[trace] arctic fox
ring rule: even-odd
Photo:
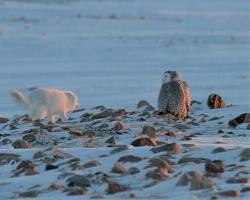
[[[29,117],[31,117],[33,121],[34,120],[44,119],[47,116],[50,122],[55,123],[56,117],[57,116],[63,121],[67,121],[67,112],[69,112],[79,108],[80,106],[78,99],[75,93],[74,93],[70,91],[66,91],[55,89],[51,89],[39,88],[32,90],[32,91],[29,96],[25,96],[19,91],[15,89],[11,93],[15,100],[23,106],[29,110]]]

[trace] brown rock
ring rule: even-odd
[[[87,190],[85,188],[81,187],[70,187],[65,190],[63,191],[68,193],[66,194],[69,196],[73,196],[84,195],[85,194]]]
[[[107,193],[109,194],[113,194],[126,191],[129,189],[127,186],[116,183],[109,183],[108,185],[108,189]]]
[[[15,141],[12,145],[13,147],[17,149],[20,148],[30,148],[33,146],[31,144],[26,141],[22,140],[19,140]]]
[[[167,144],[157,147],[152,148],[151,151],[153,151],[153,153],[157,153],[161,152],[166,151],[170,153],[175,153],[177,154],[182,152],[182,148],[179,144],[173,143],[169,144]]]
[[[224,171],[224,162],[221,160],[216,160],[209,162],[205,164],[205,168],[206,172],[211,173],[223,173]]]
[[[187,174],[183,174],[179,179],[176,184],[178,186],[187,186],[189,184],[190,180],[189,176]]]
[[[250,178],[244,177],[234,177],[230,178],[226,181],[227,183],[238,184],[250,184]]]
[[[116,122],[115,126],[111,129],[114,131],[118,131],[125,130],[125,126],[122,122],[118,121],[119,122]]]
[[[19,164],[14,172],[14,176],[18,176],[22,173],[24,173],[26,175],[33,175],[38,174],[36,167],[35,163],[34,165],[30,160],[26,160],[24,161],[23,161]]]
[[[240,161],[243,161],[250,160],[250,148],[247,148],[243,150],[240,155]]]
[[[155,138],[157,136],[157,132],[154,127],[148,126],[147,125],[143,127],[142,134],[146,135],[151,138]]]
[[[145,100],[142,100],[138,102],[137,105],[137,109],[143,110],[141,111],[144,112],[154,111],[154,107],[149,103]]]
[[[33,155],[34,160],[35,159],[42,158],[42,157],[46,157],[47,155],[48,154],[42,151],[39,151],[37,152]]]
[[[128,172],[122,164],[118,163],[116,163],[112,169],[111,172],[114,173],[123,174],[127,174]]]
[[[64,186],[56,182],[53,183],[49,186],[47,190],[50,191],[63,190],[64,188]]]
[[[145,178],[148,178],[156,180],[163,181],[167,179],[169,177],[164,173],[166,173],[165,170],[161,169],[157,169],[155,170],[154,170],[147,172],[145,176],[147,177]]]
[[[159,168],[163,170],[165,170],[166,173],[170,173],[173,172],[172,168],[170,164],[164,160],[157,158],[153,158],[149,160],[149,164],[150,163],[147,167],[146,165],[146,168],[155,167]]]
[[[155,141],[150,138],[146,137],[143,137],[136,139],[130,144],[137,147],[142,146],[154,146],[156,145],[156,141]]]
[[[220,195],[228,197],[239,197],[240,196],[240,192],[235,190],[227,190],[229,191],[224,191],[219,193]]]
[[[244,123],[250,123],[250,113],[245,113],[243,114],[242,114],[235,118],[229,121],[228,125],[232,127],[237,127],[239,124]]]
[[[83,168],[89,168],[99,166],[101,165],[101,162],[97,160],[93,160],[88,162],[84,164],[83,163]]]
[[[223,108],[225,107],[225,103],[222,98],[222,97],[216,94],[212,94],[210,95],[209,96],[207,102],[208,107],[211,109]]]
[[[118,162],[138,162],[144,159],[142,158],[137,156],[131,155],[125,155],[127,156],[123,156],[118,159]]]
[[[106,140],[105,143],[107,143],[115,145],[116,144],[115,139],[115,138],[116,137],[112,136]]]

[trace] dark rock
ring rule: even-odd
[[[109,138],[104,142],[107,143],[115,145],[116,144],[115,139],[115,137],[113,136]]]
[[[46,157],[47,155],[48,154],[42,151],[39,151],[37,152],[33,155],[34,160],[35,159],[42,158],[42,157]]]
[[[219,148],[215,148],[212,152],[213,153],[217,153],[226,152],[226,149],[225,149],[221,147],[217,147]]]
[[[224,162],[221,160],[216,160],[209,162],[205,164],[205,168],[206,172],[211,173],[223,173],[224,171]]]
[[[154,127],[148,126],[147,125],[143,127],[142,134],[146,135],[151,138],[155,138],[157,136],[157,132]]]
[[[244,123],[250,123],[250,113],[245,113],[243,114],[242,114],[235,118],[229,121],[228,125],[232,127],[237,127],[239,124]]]
[[[64,186],[56,182],[53,183],[49,186],[47,190],[50,191],[63,190],[64,188]]]
[[[127,174],[128,172],[122,164],[118,163],[116,163],[112,169],[111,172],[114,173],[123,174]]]
[[[84,164],[83,163],[83,168],[90,168],[98,166],[102,165],[101,164],[101,162],[97,160],[93,160],[88,162]]]
[[[23,161],[19,164],[14,172],[14,176],[18,176],[22,173],[24,173],[26,175],[33,175],[38,174],[37,169],[35,164],[34,164],[29,160],[25,160]]]
[[[130,174],[135,174],[140,173],[140,170],[139,169],[135,167],[131,167],[131,169],[130,167],[128,171],[129,173]]]
[[[92,120],[105,118],[113,116],[113,114],[112,110],[106,109],[108,110],[105,110],[92,116],[91,118]]]
[[[8,153],[0,153],[0,164],[7,164],[11,161],[13,160],[17,162],[20,161],[20,155],[16,154]]]
[[[182,148],[179,144],[173,143],[169,144],[167,144],[157,147],[152,148],[151,151],[153,151],[153,153],[166,152],[173,153],[177,154],[182,152]]]
[[[53,169],[57,169],[58,167],[58,166],[50,164],[47,164],[45,168],[46,171],[53,170]]]
[[[88,178],[84,176],[80,175],[75,175],[71,177],[66,180],[66,183],[67,181],[69,187],[75,187],[73,186],[84,187],[82,188],[88,187],[90,186],[90,182]]]
[[[243,187],[241,190],[242,193],[246,192],[250,192],[250,186],[246,186],[248,187]]]
[[[64,192],[67,192],[68,197],[69,196],[73,196],[84,195],[85,194],[87,190],[85,188],[81,187],[71,187],[64,190]]]
[[[240,197],[240,192],[235,190],[227,190],[229,191],[224,191],[219,193],[220,195],[228,197]]]
[[[27,134],[23,136],[23,140],[27,141],[28,142],[32,142],[36,141],[36,135],[31,133],[29,134]]]
[[[109,182],[108,187],[107,193],[109,194],[113,194],[126,191],[129,189],[128,186],[123,185],[116,183],[110,183]]]
[[[25,192],[19,193],[19,196],[23,198],[36,198],[38,196],[39,192],[37,191],[27,191],[29,192]]]
[[[150,138],[146,137],[140,137],[142,138],[138,138],[134,140],[131,144],[132,145],[137,147],[142,146],[155,146],[156,144],[156,142]]]
[[[15,141],[12,145],[13,147],[17,149],[20,148],[30,148],[33,146],[31,144],[26,141],[22,140],[19,140]]]
[[[10,139],[6,138],[2,140],[2,145],[11,144],[12,142]]]
[[[210,95],[209,96],[207,102],[207,106],[211,109],[224,108],[225,106],[225,102],[224,102],[222,97],[216,94],[212,94]]]
[[[122,122],[118,121],[119,122],[116,122],[115,126],[111,129],[114,131],[120,131],[125,130],[125,126]]]
[[[154,111],[154,107],[149,103],[145,100],[142,100],[138,102],[137,105],[137,109],[143,110],[141,111],[144,112]]]
[[[187,162],[192,162],[196,164],[200,164],[201,163],[210,161],[210,160],[206,158],[196,157],[189,157],[185,156],[181,158],[178,162],[178,164],[189,163]]]
[[[176,124],[173,126],[179,130],[186,131],[184,130],[190,129],[192,128],[188,125],[184,124]]]
[[[123,156],[118,159],[118,162],[138,162],[143,160],[143,158],[137,156],[131,155],[125,155],[127,156]]]
[[[126,145],[123,145],[119,146],[113,149],[110,153],[113,154],[128,150],[128,146]]]
[[[9,119],[2,117],[0,117],[0,124],[3,124],[8,122],[9,120]]]
[[[250,148],[247,148],[243,150],[240,154],[240,161],[245,161],[250,160]]]
[[[227,183],[236,184],[250,184],[250,178],[244,177],[234,177],[230,178],[226,181]]]

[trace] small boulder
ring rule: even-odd
[[[152,148],[151,151],[154,153],[166,152],[171,153],[177,154],[182,152],[182,148],[179,144],[173,143],[169,143],[171,144],[160,145],[162,146]]]
[[[154,107],[149,103],[145,100],[142,100],[138,102],[137,105],[137,109],[143,112],[145,112],[154,111]]]
[[[217,94],[212,94],[210,95],[209,96],[207,101],[207,105],[210,109],[214,109],[223,108],[225,107],[225,103],[222,97]]]
[[[48,154],[42,151],[39,151],[37,152],[33,155],[34,160],[35,159],[42,158],[42,157],[46,157],[47,155]]]
[[[156,167],[160,169],[165,170],[166,173],[170,173],[173,172],[171,165],[166,161],[158,158],[153,158],[149,160],[149,164],[150,163],[147,167],[146,165],[146,168]]]
[[[32,133],[28,133],[30,134],[27,134],[23,136],[23,140],[28,142],[32,142],[36,141],[36,135]]]
[[[126,191],[129,189],[128,186],[123,185],[116,183],[110,183],[109,182],[108,187],[107,193],[109,194],[113,194]]]
[[[200,164],[201,163],[210,161],[209,159],[200,157],[193,157],[183,156],[178,162],[178,164],[183,164],[191,162],[196,164]]]
[[[81,187],[83,188],[88,187],[90,186],[90,182],[87,177],[80,175],[75,175],[71,177],[66,180],[66,183],[67,181],[69,187],[73,187],[76,186]]]
[[[205,164],[205,168],[206,172],[211,173],[223,173],[224,171],[224,162],[221,160],[213,160],[215,161],[208,162]]]
[[[135,174],[140,173],[140,170],[139,169],[135,167],[132,167],[128,169],[129,174],[133,174],[131,175]]]
[[[214,154],[215,153],[219,153],[226,152],[226,149],[221,147],[219,147],[215,148],[212,152]]]
[[[34,164],[29,160],[25,160],[21,162],[16,168],[14,172],[14,176],[18,176],[23,173],[28,176],[31,175],[33,175],[38,174],[37,169],[35,164]]]
[[[131,155],[125,155],[127,156],[123,156],[118,159],[118,162],[138,162],[143,160],[143,158],[137,156]]]
[[[9,119],[2,117],[0,117],[0,124],[3,124],[8,122],[9,120]]]
[[[128,172],[122,164],[118,163],[116,163],[113,167],[111,171],[113,173],[123,174],[127,174]]]
[[[228,125],[235,128],[236,127],[240,124],[245,123],[250,123],[250,113],[245,113],[243,114],[242,114],[233,119],[229,121]]]
[[[234,177],[230,178],[226,181],[227,183],[236,184],[250,184],[250,178],[246,177]]]
[[[158,169],[153,170],[148,172],[145,174],[146,178],[149,178],[154,180],[163,181],[167,179],[169,177],[164,173],[166,173],[165,170],[161,169],[158,168]]]
[[[157,142],[152,139],[147,137],[140,137],[142,138],[138,138],[134,140],[131,144],[131,145],[136,147],[143,146],[154,146],[158,145],[155,143]]]
[[[33,146],[31,144],[24,140],[18,140],[13,143],[12,142],[12,146],[16,149],[23,148],[30,148]]]
[[[90,161],[82,165],[84,166],[81,167],[86,168],[90,168],[98,166],[102,165],[101,164],[101,162],[97,160],[94,160]]]
[[[143,134],[149,137],[150,138],[155,138],[157,136],[157,132],[154,127],[152,127],[147,125],[143,127],[142,134]]]
[[[39,192],[37,191],[29,191],[25,192],[19,193],[19,196],[22,198],[36,198],[38,196]]]
[[[221,196],[230,197],[240,197],[240,192],[235,190],[226,190],[228,191],[224,191],[219,193]]]
[[[250,148],[247,148],[243,150],[240,154],[240,161],[245,161],[250,160]]]

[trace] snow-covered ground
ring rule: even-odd
[[[46,87],[54,87],[74,90],[78,95],[84,108],[102,104],[113,107],[133,107],[139,99],[147,99],[155,106],[161,79],[161,74],[168,69],[173,69],[181,72],[184,79],[190,83],[193,98],[199,100],[205,100],[210,93],[217,92],[223,96],[231,104],[250,105],[250,56],[250,11],[250,2],[243,0],[211,0],[207,1],[191,0],[172,1],[168,0],[133,0],[127,1],[117,0],[49,1],[1,0],[0,5],[0,65],[1,69],[0,78],[0,115],[9,116],[24,112],[17,109],[9,97],[9,91],[14,88],[26,89],[33,86]]]
[[[239,115],[250,111],[250,3],[246,0],[182,0],[178,1],[164,0],[71,0],[0,0],[0,116],[7,116],[10,120],[6,123],[0,117],[0,199],[28,197],[37,197],[41,199],[91,199],[95,198],[116,199],[224,199],[223,191],[235,190],[230,194],[242,199],[249,199],[250,181],[250,135],[249,124],[244,123],[234,128],[228,126],[228,122]],[[66,123],[58,122],[52,128],[44,122],[31,123],[23,116],[13,116],[26,113],[17,108],[9,96],[9,91],[15,87],[27,93],[28,88],[36,86],[41,87],[53,87],[76,91],[84,110],[70,114],[70,121]],[[141,99],[146,99],[155,106],[161,82],[161,74],[169,69],[180,71],[186,81],[190,84],[192,98],[204,104],[192,106],[189,119],[174,121],[154,113],[135,109],[136,103]],[[156,140],[158,145],[176,143],[180,151],[165,151],[153,153],[152,146],[135,147],[131,145],[134,140],[143,136],[142,131],[145,124],[154,127],[157,133]],[[228,105],[234,105],[223,109],[209,110],[205,104],[208,95],[214,92],[220,94]],[[224,173],[207,174],[206,164],[215,160],[221,160],[224,164]],[[111,170],[121,157],[128,155],[136,156],[137,161],[118,161],[126,170],[119,175]],[[200,172],[201,190],[192,190],[190,171]],[[110,193],[108,186],[114,182],[123,185],[124,192]],[[19,139],[29,141],[25,149],[12,148]],[[190,179],[186,186],[176,186],[184,175],[190,175]],[[76,174],[86,181],[72,181],[77,187],[73,187],[69,180]],[[117,109],[113,110],[101,107],[93,109],[97,104]],[[236,178],[239,183],[230,183],[230,178]],[[74,193],[83,195],[74,197],[66,195]],[[98,117],[94,115],[105,112],[106,116]],[[86,167],[86,163],[94,160],[91,167]],[[241,152],[248,151],[243,160]],[[78,186],[88,182],[90,186]],[[207,187],[205,181],[213,183]],[[40,151],[40,157],[33,156]],[[189,161],[182,161],[188,157]],[[150,141],[155,144],[151,137]]]

